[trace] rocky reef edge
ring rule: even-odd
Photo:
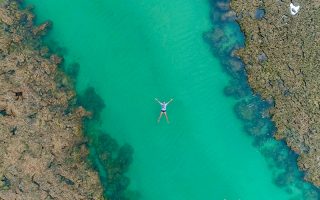
[[[315,0],[308,1],[306,0],[292,1],[288,0],[276,1],[263,1],[259,0],[247,1],[231,0],[230,4],[233,14],[246,37],[245,46],[234,53],[244,61],[249,84],[257,94],[274,105],[269,113],[277,129],[274,137],[279,140],[284,140],[293,151],[299,155],[298,160],[298,164],[300,169],[305,172],[305,179],[320,188],[320,142],[320,95],[319,91],[320,85],[319,57],[320,53],[320,17],[319,13],[320,5],[319,1]],[[295,7],[300,6],[299,12],[293,14],[290,9],[291,2]]]
[[[12,0],[8,1],[0,1],[0,115],[0,199],[103,199],[103,190],[98,175],[87,162],[88,150],[87,146],[88,142],[83,135],[82,119],[91,113],[76,105],[75,92],[70,79],[58,67],[62,60],[59,56],[52,54],[41,42],[41,37],[45,35],[51,25],[50,21],[37,25],[33,24],[35,16],[31,13],[31,8],[21,8],[18,1]]]

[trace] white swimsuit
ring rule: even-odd
[[[168,103],[160,103],[161,105],[161,111],[166,111],[166,107]]]

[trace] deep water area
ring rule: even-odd
[[[64,69],[74,80],[78,94],[77,103],[93,113],[90,119],[85,120],[85,132],[88,139],[87,143],[90,150],[90,164],[99,172],[106,196],[113,200],[123,199],[160,200],[202,200],[206,199],[225,200],[283,200],[318,199],[318,191],[309,184],[303,181],[303,174],[298,171],[296,163],[296,155],[289,150],[283,142],[277,141],[272,137],[275,130],[267,112],[274,102],[263,101],[248,87],[243,62],[231,53],[244,45],[244,38],[234,16],[229,11],[226,1],[217,5],[218,1],[198,0],[96,0],[92,1],[80,0],[27,0],[26,4],[34,4],[38,22],[50,19],[54,25],[45,39],[52,51],[64,56]],[[169,124],[163,119],[157,123],[161,107],[153,98],[163,101],[174,100],[168,107]]]

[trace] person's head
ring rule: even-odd
[[[165,100],[163,103],[164,104],[166,104]]]

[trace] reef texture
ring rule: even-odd
[[[48,53],[48,48],[42,47],[39,41],[50,25],[49,21],[36,27],[33,22],[34,16],[28,9],[20,10],[17,1],[1,2],[0,10],[0,123],[0,199],[21,199],[25,200],[32,199],[103,199],[101,184],[97,173],[90,168],[86,161],[88,152],[82,130],[82,118],[88,114],[82,107],[70,106],[70,102],[74,102],[75,94],[71,82],[57,67],[61,60],[58,56]]]
[[[290,10],[290,0],[254,0],[250,1],[244,0],[231,0],[231,7],[236,13],[237,20],[246,37],[245,48],[239,50],[235,52],[245,63],[248,76],[248,82],[255,92],[259,94],[265,99],[274,102],[274,107],[269,111],[277,128],[275,135],[276,139],[285,140],[288,146],[299,155],[298,164],[301,170],[305,171],[305,179],[311,182],[318,187],[320,186],[320,98],[320,15],[320,1],[316,0],[306,0],[292,1],[296,5],[300,5],[300,11],[295,15],[291,15]]]

